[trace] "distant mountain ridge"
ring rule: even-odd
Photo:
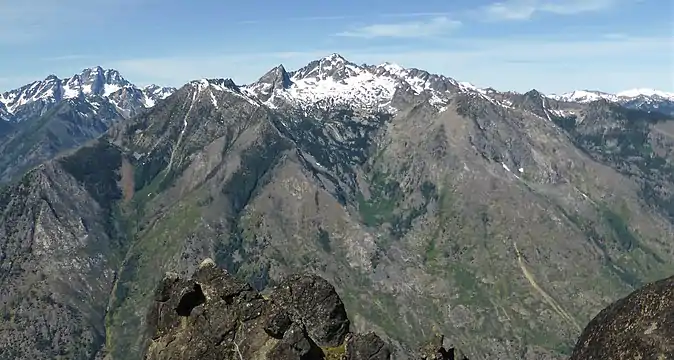
[[[398,87],[411,87],[417,94],[429,89],[435,105],[444,103],[441,93],[448,90],[459,92],[478,93],[484,95],[502,93],[491,88],[479,88],[467,82],[413,68],[406,68],[394,63],[387,62],[377,65],[358,65],[347,60],[339,54],[334,53],[322,58],[312,61],[302,68],[289,72],[281,65],[276,67],[251,84],[240,86],[243,92],[257,98],[273,108],[280,99],[290,100],[295,104],[303,104],[307,106],[326,101],[332,104],[347,104],[358,107],[392,109],[390,103]],[[64,100],[82,98],[95,103],[97,98],[107,99],[125,117],[134,116],[139,110],[151,107],[177,90],[173,87],[165,87],[153,84],[140,88],[127,80],[116,70],[97,66],[85,69],[81,73],[62,79],[52,74],[46,78],[0,94],[0,119],[19,122]],[[611,101],[632,108],[647,110],[658,110],[668,113],[674,111],[674,93],[645,88],[638,88],[620,92],[615,94],[596,90],[577,90],[560,94],[546,94],[545,98],[565,102],[586,103],[601,100]],[[505,93],[519,94],[511,91]]]
[[[152,107],[156,102],[165,98],[175,91],[175,88],[152,85],[140,88],[123,78],[117,70],[111,69],[104,69],[99,66],[84,69],[81,73],[62,79],[54,75],[47,76],[44,80],[36,81],[13,90],[0,93],[0,115],[4,120],[19,122],[42,113],[65,100],[72,99],[83,99],[93,104],[107,100],[121,113],[126,116],[134,115],[139,109]]]
[[[549,97],[558,100],[583,102],[594,101],[601,99],[618,102],[632,100],[636,98],[649,98],[674,101],[674,93],[671,93],[653,89],[643,88],[638,88],[620,92],[615,94],[593,90],[576,90],[558,95],[550,94]]]
[[[585,103],[602,100],[613,102],[632,109],[637,109],[647,111],[655,111],[664,113],[670,115],[674,114],[674,93],[666,92],[658,90],[645,88],[638,88],[620,92],[615,94],[591,90],[578,90],[558,95],[552,94],[547,97],[559,101]]]
[[[339,54],[334,53],[323,58],[316,60],[297,70],[288,72],[281,64],[261,77],[258,81],[242,86],[242,91],[263,101],[266,106],[275,107],[284,102],[290,102],[295,106],[310,107],[320,103],[324,106],[343,105],[360,108],[384,110],[390,112],[395,112],[394,96],[397,90],[408,88],[418,94],[426,91],[433,104],[440,109],[448,105],[448,94],[461,92],[476,95],[494,102],[498,102],[503,106],[510,106],[507,100],[502,103],[503,94],[523,95],[512,91],[501,92],[490,88],[479,88],[468,82],[461,81],[439,74],[432,74],[426,71],[414,68],[406,68],[394,63],[387,62],[377,65],[358,65],[347,60]],[[652,89],[633,89],[614,94],[598,91],[579,90],[559,95],[544,95],[547,99],[564,102],[585,103],[602,100],[614,102],[629,108],[650,111],[658,111],[668,114],[674,114],[674,94]]]

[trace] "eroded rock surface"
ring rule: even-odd
[[[146,360],[175,359],[187,360],[192,359],[267,359],[271,360],[306,359],[386,360],[391,358],[391,352],[388,345],[374,333],[359,335],[349,333],[349,321],[343,304],[334,288],[326,280],[314,275],[291,275],[273,290],[268,300],[250,286],[236,279],[224,270],[217,268],[211,260],[205,260],[191,279],[183,279],[174,274],[168,273],[156,290],[154,304],[148,315],[148,324],[151,331],[151,342],[146,353]]]
[[[420,356],[422,360],[468,360],[468,358],[459,350],[454,347],[445,346],[445,339],[443,335],[436,335],[434,339],[422,347],[420,351]]]
[[[577,343],[570,360],[595,360],[636,359],[647,360],[674,359],[674,276],[647,285],[633,292],[626,297],[612,304],[600,312],[585,328]]]

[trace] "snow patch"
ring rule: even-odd
[[[146,108],[150,108],[155,106],[156,102],[151,98],[144,94],[143,99],[143,106]]]
[[[63,97],[64,99],[68,99],[75,98],[79,97],[80,91],[79,89],[68,86],[67,86],[62,89],[64,90]]]
[[[213,105],[216,109],[220,107],[219,106],[214,94],[213,93],[212,91],[209,92],[211,100]]]
[[[405,68],[397,64],[388,62],[386,62],[379,65],[379,66],[387,71],[392,74],[398,74],[404,71],[406,69]]]
[[[315,104],[320,101],[330,99],[335,102],[347,104],[354,102],[369,108],[376,108],[388,104],[392,98],[396,88],[396,81],[389,77],[379,77],[367,71],[363,70],[356,73],[358,74],[339,81],[329,77],[324,79],[308,78],[300,79],[296,78],[292,79],[293,84],[286,92],[287,96],[293,99],[297,99],[305,103]]]
[[[113,93],[114,93],[122,89],[122,87],[118,85],[112,84],[108,84],[104,85],[104,91],[103,96],[106,97],[107,97]]]

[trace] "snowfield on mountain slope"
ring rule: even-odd
[[[485,97],[486,92],[467,82],[459,82],[441,75],[431,74],[422,70],[404,67],[389,62],[374,66],[364,65],[360,66],[350,62],[336,53],[315,61],[303,68],[288,74],[282,67],[275,68],[257,82],[242,87],[243,92],[262,101],[263,96],[268,96],[264,104],[275,109],[279,101],[286,102],[306,108],[314,106],[322,102],[327,102],[333,105],[344,105],[350,107],[365,109],[377,109],[388,112],[397,111],[391,104],[396,91],[401,88],[408,88],[418,95],[425,92],[429,93],[429,102],[440,109],[447,105],[450,93],[466,92],[475,93]],[[496,102],[492,97],[487,99]]]

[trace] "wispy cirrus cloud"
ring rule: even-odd
[[[527,20],[540,13],[547,13],[561,15],[572,15],[584,13],[595,12],[607,9],[616,4],[616,0],[507,0],[493,3],[482,8],[481,13],[489,20]]]
[[[439,17],[434,17],[424,21],[414,21],[391,23],[385,23],[373,24],[338,33],[337,36],[348,37],[369,38],[420,38],[444,35],[454,30],[462,25],[461,21],[449,19],[446,15]]]
[[[329,21],[360,20],[365,19],[406,18],[438,17],[450,16],[450,12],[406,12],[402,13],[388,13],[366,14],[355,14],[333,15],[304,16],[294,17],[288,17],[273,19],[248,19],[239,21],[240,24],[250,24],[269,23],[269,21],[296,22],[306,22]]]

